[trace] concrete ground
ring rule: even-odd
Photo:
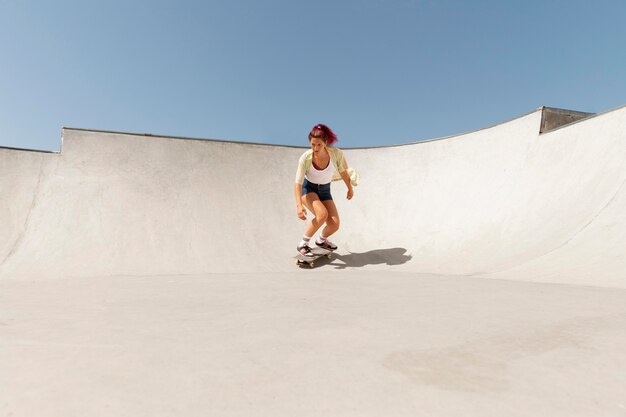
[[[296,163],[305,148],[64,129],[61,153],[0,148],[0,417],[195,416],[484,416],[626,417],[626,107],[598,115],[543,108],[500,125],[449,138],[392,147],[344,150],[349,163],[362,176],[352,201],[345,200],[345,185],[334,182],[332,189],[341,218],[341,230],[331,238],[339,247],[332,260],[321,259],[314,269],[296,267],[292,258],[305,225],[296,216],[292,192]]]
[[[386,272],[307,273],[291,273],[126,277],[57,280],[0,280],[2,395],[0,416],[373,416],[626,416],[626,290],[619,289]]]

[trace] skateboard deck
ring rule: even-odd
[[[308,257],[299,254],[294,257],[296,265],[301,265],[308,264],[309,268],[314,268],[314,261],[324,256],[330,259],[333,252],[332,250],[328,250],[320,248],[312,248],[311,251],[314,256]]]

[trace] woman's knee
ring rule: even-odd
[[[324,223],[327,221],[328,217],[328,211],[324,209],[319,209],[315,211],[315,217],[319,223]]]
[[[326,225],[334,229],[339,229],[340,225],[340,222],[339,217],[335,216],[330,216],[327,218]]]

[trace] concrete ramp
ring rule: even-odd
[[[341,229],[332,239],[341,247],[336,260],[320,269],[337,270],[360,268],[610,286],[625,286],[626,258],[621,255],[626,232],[626,108],[583,119],[540,134],[546,116],[556,112],[542,108],[524,116],[480,131],[431,141],[397,146],[344,150],[349,163],[362,176],[353,201],[346,201],[344,183],[333,183],[333,193],[341,214]],[[236,272],[294,272],[292,257],[305,225],[295,215],[292,187],[297,159],[306,148],[93,131],[65,128],[61,153],[55,154],[0,148],[1,222],[0,270],[3,275],[74,276],[181,274]]]
[[[345,200],[345,185],[335,182],[332,190],[341,215],[341,229],[332,239],[341,247],[334,260],[316,263],[316,269],[298,268],[291,259],[305,226],[296,216],[292,190],[297,160],[306,148],[65,129],[60,154],[0,148],[0,415],[47,417],[76,416],[354,416],[523,417],[624,416],[626,412],[626,257],[626,107],[598,115],[543,108],[508,122],[466,134],[419,143],[377,148],[344,150],[349,162],[362,176],[352,201]]]

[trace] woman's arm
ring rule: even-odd
[[[341,176],[348,189],[347,196],[347,200],[351,200],[354,194],[353,191],[353,187],[349,176],[347,170],[345,170],[339,174],[341,175]]]
[[[348,173],[348,167],[349,169],[348,163],[343,154],[339,149],[336,149],[338,159],[337,168],[340,173],[340,175],[346,185],[348,189],[347,196],[347,200],[351,200],[353,196],[353,188],[350,177]]]
[[[302,184],[296,183],[294,185],[294,194],[296,202],[296,209],[298,217],[303,220],[306,220],[306,211],[303,206],[302,202],[302,198],[301,194],[302,190]]]
[[[307,170],[306,163],[307,156],[312,152],[309,150],[302,155],[299,160],[295,180],[294,190],[294,194],[296,202],[296,208],[298,217],[303,220],[306,220],[306,211],[303,206],[301,193],[302,191],[302,185],[305,178],[305,174]]]

